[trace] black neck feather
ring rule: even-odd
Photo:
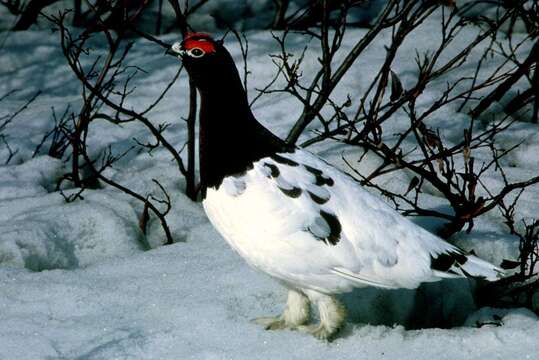
[[[249,107],[247,97],[242,85],[238,72],[231,58],[230,62],[216,71],[213,71],[206,75],[213,77],[207,81],[202,82],[201,86],[197,86],[201,97],[200,114],[200,172],[203,197],[208,187],[218,188],[223,180],[227,176],[244,172],[252,167],[253,162],[278,152],[289,151],[291,147],[274,135],[256,120]]]

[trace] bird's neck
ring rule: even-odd
[[[262,126],[254,117],[249,107],[247,98],[238,76],[237,81],[225,82],[222,88],[217,87],[199,90],[201,97],[200,114],[199,118],[200,122],[200,173],[203,197],[208,187],[219,187],[224,177],[244,172],[252,167],[253,162],[277,152],[286,151],[287,147],[285,143]]]

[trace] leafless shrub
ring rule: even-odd
[[[389,199],[397,210],[408,216],[430,216],[445,220],[445,225],[437,231],[440,236],[447,238],[464,229],[471,232],[476,218],[495,209],[501,209],[509,220],[514,214],[503,204],[507,199],[539,182],[539,176],[519,181],[510,181],[505,175],[502,159],[521,144],[506,147],[498,139],[499,135],[511,127],[515,120],[510,116],[524,104],[537,100],[537,66],[539,46],[537,35],[532,31],[526,36],[514,37],[511,31],[499,31],[517,17],[523,17],[524,1],[511,2],[512,6],[505,6],[496,19],[470,18],[465,15],[476,3],[458,9],[452,1],[388,1],[376,21],[339,62],[336,58],[347,30],[346,16],[353,2],[342,2],[338,17],[328,0],[322,0],[309,5],[321,11],[319,28],[295,29],[294,34],[313,40],[321,47],[318,71],[306,80],[302,70],[307,48],[297,56],[291,55],[287,48],[289,28],[274,37],[280,48],[279,53],[272,55],[276,75],[267,86],[260,90],[256,98],[268,93],[283,92],[295,97],[304,109],[288,134],[287,141],[295,145],[302,135],[307,138],[300,143],[303,147],[331,139],[357,148],[359,160],[356,164],[345,158],[350,170],[363,185],[374,189]],[[417,28],[437,10],[442,11],[439,44],[427,52],[416,54],[417,79],[412,86],[405,87],[392,68],[403,42],[413,36]],[[384,60],[374,78],[362,94],[351,94],[342,102],[333,99],[333,91],[367,47],[379,39],[381,33],[390,31],[391,35]],[[526,263],[527,279],[533,274],[537,250],[537,221],[527,222],[522,233],[509,226],[510,232],[521,239],[520,272]],[[464,117],[462,140],[455,143],[446,138],[433,120],[437,112],[448,107],[469,112],[469,117]],[[529,88],[515,97],[506,107],[506,116],[490,117],[486,110],[520,80],[527,80]],[[471,27],[477,28],[477,34],[459,53],[449,57],[442,55],[447,48],[453,46],[460,32]],[[392,191],[377,181],[380,177],[405,171],[411,180],[407,187]],[[453,212],[432,209],[425,201],[426,189],[434,189],[442,196]],[[426,106],[417,102],[424,92],[443,82],[447,83],[445,89]],[[356,170],[359,163],[373,155],[380,160],[379,165],[367,174]],[[404,111],[409,122],[394,135],[390,120]],[[503,181],[503,186],[494,190],[485,184],[485,176],[496,176]],[[466,66],[474,68],[473,72],[462,70],[464,76],[453,81],[449,74]],[[494,54],[501,58],[500,65],[490,69],[484,65]],[[470,54],[483,48],[483,54],[479,60],[470,60]],[[308,134],[304,131],[316,120],[319,124],[317,130]],[[524,275],[507,280],[515,288],[516,281],[523,281]],[[523,56],[520,48],[531,45],[531,51]],[[275,86],[279,77],[285,80],[285,87]],[[476,160],[475,153],[481,153],[481,160]],[[537,288],[536,284],[525,289]]]
[[[20,0],[1,0],[0,4],[8,9],[13,15],[17,15],[18,17],[17,21],[13,27],[13,30],[25,30],[29,28],[32,24],[36,22],[38,16],[42,9],[58,1],[59,0],[31,0],[27,2],[24,2]]]
[[[275,13],[273,22],[271,27],[274,29],[284,29],[286,24],[286,13],[289,6],[290,1],[288,0],[273,0],[273,2],[275,6]]]
[[[8,165],[13,158],[18,152],[18,149],[13,150],[6,138],[6,135],[2,134],[0,134],[0,143],[7,149],[8,153],[8,155],[5,161],[4,160],[4,165]]]
[[[10,112],[0,115],[0,146],[4,146],[8,152],[8,157],[2,162],[6,165],[10,163],[14,156],[18,153],[18,149],[13,149],[10,145],[8,140],[9,138],[5,131],[8,126],[16,119],[16,117],[29,108],[30,105],[38,98],[41,93],[40,91],[37,91],[31,98],[26,101],[23,105],[13,112]],[[18,90],[13,90],[1,96],[0,97],[0,103],[4,101],[12,95],[16,93]]]
[[[463,134],[463,141],[449,147],[436,129],[430,127],[429,118],[441,108],[454,103],[462,105],[478,97],[481,90],[495,88],[513,78],[520,68],[508,70],[509,58],[487,76],[477,77],[484,64],[478,63],[474,75],[448,83],[445,91],[424,110],[419,110],[417,100],[425,89],[465,64],[470,53],[483,41],[493,39],[485,52],[484,58],[492,51],[498,30],[514,14],[508,11],[495,22],[489,22],[461,52],[448,60],[442,61],[441,55],[454,41],[458,33],[471,24],[469,19],[459,16],[462,11],[454,7],[443,8],[444,13],[439,46],[428,53],[418,54],[415,59],[418,71],[416,84],[406,90],[392,68],[396,55],[402,44],[439,6],[435,1],[412,2],[389,1],[376,22],[355,45],[339,64],[335,58],[346,32],[345,18],[349,8],[341,8],[340,24],[330,36],[328,1],[321,1],[323,19],[318,33],[311,29],[299,33],[317,39],[322,50],[319,69],[310,82],[304,83],[301,70],[304,54],[292,59],[286,48],[288,30],[280,36],[274,36],[280,47],[280,53],[273,56],[274,62],[286,81],[285,88],[262,89],[264,93],[285,92],[295,97],[303,106],[303,111],[289,133],[287,141],[294,144],[312,121],[318,120],[321,126],[315,135],[300,145],[307,146],[330,138],[359,148],[365,154],[376,154],[382,161],[381,165],[369,174],[360,175],[362,183],[375,188],[390,199],[405,215],[425,215],[439,217],[449,222],[439,234],[446,238],[459,231],[467,224],[471,230],[474,218],[494,209],[507,194],[539,181],[539,177],[516,183],[510,183],[496,194],[478,195],[478,188],[482,188],[481,176],[495,168],[500,158],[506,155],[509,151],[498,151],[494,138],[512,124],[513,120],[507,116],[478,132],[473,116]],[[332,92],[353,64],[384,29],[391,29],[392,39],[387,49],[386,57],[379,71],[363,94],[351,96],[342,104],[331,99]],[[374,181],[377,177],[401,170],[409,171],[414,175],[406,191],[395,193],[380,187]],[[450,214],[421,207],[421,192],[426,182],[446,198],[454,213]],[[409,119],[409,127],[395,137],[384,133],[385,125],[399,111],[406,111]],[[492,161],[476,165],[472,152],[484,148],[492,149]],[[409,140],[418,144],[412,151],[405,146]],[[321,110],[332,108],[332,116],[324,117]],[[351,112],[352,98],[358,99],[355,112]]]
[[[72,133],[72,129],[70,120],[72,119],[72,114],[70,111],[70,106],[67,106],[65,110],[59,118],[54,108],[52,110],[52,116],[54,123],[54,127],[48,132],[44,134],[40,142],[36,147],[32,155],[32,159],[38,155],[45,154],[58,159],[63,159],[66,152],[70,145],[70,134]],[[44,146],[46,146],[47,150],[43,150]]]
[[[124,15],[132,16],[134,12],[142,12],[151,1],[146,0],[128,1],[108,1],[98,0],[85,2],[86,7],[83,12],[81,0],[74,0],[72,6],[69,10],[74,11],[74,25],[80,26],[97,31],[101,27],[106,27],[110,30],[115,29]],[[13,15],[17,15],[17,20],[12,29],[16,31],[27,30],[31,25],[35,23],[46,7],[58,2],[58,0],[31,0],[27,1],[13,0],[1,0],[0,4],[8,9]]]
[[[0,132],[4,131],[7,126],[20,114],[26,110],[38,97],[41,93],[41,91],[38,91],[18,109],[12,113],[4,114],[0,116]],[[0,103],[6,99],[10,96],[17,92],[17,90],[13,90],[4,95],[0,97]]]
[[[40,15],[47,19],[59,30],[62,50],[69,66],[82,85],[83,104],[78,112],[73,112],[69,108],[59,117],[53,109],[54,128],[44,135],[34,151],[33,156],[44,153],[71,161],[71,171],[63,176],[56,187],[61,192],[68,182],[81,190],[65,197],[66,201],[81,199],[85,188],[98,186],[99,181],[111,185],[143,202],[144,207],[142,219],[146,218],[149,212],[157,216],[163,225],[169,244],[173,241],[164,217],[171,207],[170,198],[163,186],[156,182],[160,191],[164,194],[163,199],[138,194],[106,177],[103,172],[126,154],[114,154],[111,148],[91,159],[86,142],[91,124],[96,121],[107,121],[115,125],[136,122],[142,123],[156,140],[144,143],[134,139],[136,145],[150,152],[161,146],[170,152],[180,172],[186,179],[186,194],[195,201],[197,194],[197,186],[195,182],[195,144],[196,90],[191,85],[189,113],[186,119],[177,119],[186,122],[188,133],[185,145],[178,150],[163,136],[168,124],[155,125],[147,115],[163,98],[181,73],[182,67],[155,101],[145,109],[135,111],[125,105],[133,90],[131,82],[143,69],[124,65],[133,44],[129,39],[134,34],[141,36],[157,44],[164,50],[171,46],[138,29],[137,23],[152,1],[73,1],[73,10],[67,9],[54,16],[48,15],[41,11],[55,0],[22,2],[3,0],[0,4],[6,7],[19,18],[13,30],[27,29]],[[180,1],[169,0],[168,4],[176,12],[177,26],[184,36],[190,29],[186,18],[205,4],[207,0],[199,1],[190,7],[187,1],[180,6]],[[93,54],[89,42],[96,38],[103,38],[109,50],[104,57]],[[9,151],[8,163],[18,150],[11,148],[6,135],[0,135],[0,141]],[[74,11],[74,24],[83,28],[80,32],[70,30],[66,16]],[[18,112],[0,119],[0,131],[12,121]],[[163,2],[159,0],[156,29],[159,33]],[[93,59],[91,66],[83,66],[81,58]],[[180,153],[185,148],[188,152],[185,166]],[[144,231],[146,221],[141,221],[141,227]],[[163,205],[165,210],[159,210]]]
[[[135,111],[125,105],[133,90],[131,82],[143,69],[125,65],[126,60],[133,43],[125,39],[123,29],[127,30],[134,27],[134,22],[141,12],[134,11],[134,16],[127,12],[125,16],[118,21],[122,22],[115,31],[110,30],[98,17],[99,32],[89,28],[74,36],[65,23],[65,13],[47,17],[59,30],[62,51],[69,66],[81,84],[83,103],[79,112],[70,114],[73,124],[71,128],[66,128],[65,121],[61,122],[62,133],[67,136],[71,150],[71,170],[60,182],[71,181],[75,187],[83,189],[97,180],[112,186],[144,203],[143,218],[147,217],[149,211],[159,219],[167,237],[167,243],[172,243],[173,239],[167,224],[165,217],[171,207],[170,198],[163,186],[155,181],[164,196],[161,200],[151,195],[144,196],[116,182],[104,175],[104,171],[129,152],[114,154],[110,148],[95,159],[89,155],[86,139],[92,123],[99,120],[118,125],[133,122],[141,122],[155,138],[155,143],[143,143],[136,141],[137,145],[150,151],[161,146],[168,150],[175,161],[180,173],[187,177],[188,172],[179,153],[174,146],[167,141],[164,135],[167,124],[155,125],[146,115],[162,100],[183,69],[180,68],[175,76],[152,103],[144,109]],[[82,57],[92,58],[92,51],[88,44],[91,38],[101,36],[106,41],[107,53],[105,57],[94,56],[90,66],[83,66]],[[146,34],[144,35],[166,49],[170,46]],[[71,201],[81,197],[81,192],[66,200]],[[83,168],[89,170],[89,176],[84,176]]]
[[[503,201],[499,207],[510,235],[516,236],[519,240],[519,257],[515,260],[504,260],[501,265],[504,269],[515,270],[513,274],[493,284],[485,284],[482,288],[478,298],[480,304],[489,306],[502,307],[521,306],[537,310],[537,304],[534,304],[534,298],[539,290],[539,277],[536,270],[539,263],[539,219],[517,219],[516,207],[523,190],[521,190],[512,202],[507,206]]]

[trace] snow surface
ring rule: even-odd
[[[445,281],[420,287],[418,291],[363,289],[342,296],[349,310],[349,323],[339,338],[329,345],[301,333],[287,331],[267,332],[248,320],[281,311],[286,298],[285,290],[269,278],[250,269],[224,242],[208,221],[200,205],[189,201],[183,194],[184,182],[167,152],[159,149],[150,154],[133,150],[106,174],[139,193],[160,195],[152,179],[157,179],[168,189],[174,205],[167,218],[177,244],[162,247],[164,236],[157,220],[151,219],[145,236],[137,226],[142,209],[140,203],[102,184],[100,188],[83,192],[84,199],[67,203],[54,186],[69,164],[40,153],[32,160],[32,155],[44,132],[51,128],[51,106],[60,114],[69,104],[73,110],[80,107],[80,87],[63,62],[56,34],[42,29],[5,36],[0,55],[0,94],[19,89],[1,104],[0,115],[20,108],[39,88],[44,93],[3,132],[11,146],[18,151],[9,165],[0,168],[0,359],[468,359],[539,359],[536,342],[539,326],[535,313],[525,309],[477,309],[470,291],[476,285],[466,280]],[[177,70],[178,63],[148,41],[137,40],[128,61],[147,70],[136,78],[136,89],[127,104],[138,109],[151,104]],[[453,238],[460,245],[493,262],[516,257],[519,241],[505,234],[501,216],[494,211],[478,219],[471,234],[459,234]],[[539,172],[537,126],[520,121],[505,133],[503,142],[509,144],[524,140],[523,146],[504,162],[512,179],[525,179]],[[97,122],[91,126],[87,144],[94,156],[110,145],[118,153],[133,145],[133,137],[144,143],[153,140],[141,124],[132,123],[121,127]],[[180,149],[185,139],[185,125],[180,119],[186,108],[184,74],[149,117],[156,123],[171,123],[164,135]],[[381,64],[389,33],[384,33],[379,43],[373,44],[336,89],[335,98],[344,100],[348,93],[360,95]],[[284,136],[301,110],[297,102],[282,93],[261,98],[254,106],[255,115],[276,134]],[[248,84],[250,98],[270,80],[274,70],[268,55],[278,49],[268,32],[248,32],[250,44],[249,65],[252,71]],[[439,17],[428,20],[410,42],[405,43],[394,68],[405,86],[413,82],[417,73],[412,59],[415,49],[424,50],[434,47]],[[451,107],[434,113],[429,125],[440,128],[449,141],[458,141],[468,117]],[[341,145],[329,143],[310,148],[332,163],[346,170],[340,155],[353,159],[357,154]],[[519,211],[525,216],[536,216],[539,203],[539,187],[533,187],[521,199]],[[397,188],[410,181],[406,173],[379,179],[385,186]],[[304,74],[312,77],[318,51],[315,46],[307,52]],[[365,30],[350,30],[340,53],[341,58]],[[456,52],[474,36],[476,30],[467,30],[444,57]],[[445,206],[439,194],[431,190],[423,200],[434,208]],[[241,65],[240,46],[230,37],[224,42]],[[446,84],[442,81],[420,98],[426,105]],[[290,38],[290,50],[298,55],[306,44],[299,38]],[[359,168],[362,172],[377,165],[377,160],[369,157]],[[390,128],[398,132],[403,114],[397,114]],[[502,186],[495,174],[485,178],[492,187]],[[4,164],[9,152],[0,142],[0,163]],[[437,224],[427,219],[416,219],[429,229]],[[165,35],[162,39],[171,43],[177,36]],[[495,57],[488,62],[491,69],[497,66]],[[77,189],[63,189],[66,195],[76,193]],[[484,159],[486,154],[479,151],[473,155]],[[454,73],[452,81],[466,74]],[[473,52],[470,63],[481,54]],[[96,52],[105,51],[96,42]]]

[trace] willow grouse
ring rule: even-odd
[[[200,171],[204,209],[213,225],[233,248],[253,267],[272,276],[289,290],[287,305],[281,316],[255,319],[267,329],[295,329],[305,331],[321,339],[331,339],[345,323],[345,309],[334,295],[349,291],[356,287],[373,286],[383,288],[416,288],[421,283],[447,278],[469,276],[494,280],[502,273],[498,268],[446,242],[405,218],[377,197],[369,193],[350,177],[310,152],[287,144],[262,126],[253,116],[237,70],[231,56],[220,41],[216,41],[206,34],[190,33],[182,42],[174,44],[170,51],[181,59],[200,94]],[[310,302],[318,307],[321,323],[310,326]]]

